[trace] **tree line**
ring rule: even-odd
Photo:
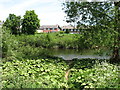
[[[40,25],[40,20],[38,19],[38,15],[36,14],[34,10],[29,10],[31,11],[26,11],[25,15],[24,15],[22,20],[21,16],[17,16],[14,14],[9,14],[8,18],[6,20],[3,25],[3,28],[9,29],[11,33],[12,34],[16,35],[25,34],[35,34],[37,28],[38,29]]]

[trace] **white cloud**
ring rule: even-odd
[[[62,9],[61,4],[59,0],[20,0],[22,1],[14,0],[0,0],[0,12],[1,10],[2,14],[0,14],[0,20],[5,20],[8,16],[10,13],[14,13],[14,14],[23,16],[24,15],[26,10],[35,10],[36,14],[38,14],[39,18],[40,18],[42,26],[44,24],[65,24],[65,22],[63,22],[64,16],[65,15],[63,11],[60,9]],[[6,5],[10,2],[12,2],[13,1],[17,1],[14,3],[9,3],[12,5]]]
[[[53,24],[51,25],[55,24],[58,24],[63,25],[67,23],[63,22],[64,14],[65,13],[60,12],[56,12],[52,13],[53,12],[49,13],[44,13],[39,15],[39,19],[40,17],[41,19],[41,25],[46,24],[50,24],[48,25]],[[42,17],[43,18],[41,18],[41,17]]]

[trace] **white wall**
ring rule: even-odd
[[[42,30],[37,30],[38,33],[42,33],[44,31]]]

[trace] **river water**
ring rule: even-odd
[[[108,53],[107,50],[103,50],[103,51],[99,53],[95,50],[83,50],[69,49],[46,49],[47,53],[48,51],[50,55],[59,57],[64,59],[65,60],[71,60],[75,58],[82,59],[86,58],[97,59],[109,59],[110,57],[111,56],[106,53]]]

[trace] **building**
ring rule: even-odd
[[[77,29],[70,25],[66,26],[59,27],[61,26],[58,25],[44,25],[40,26],[40,27],[37,31],[37,33],[48,33],[52,32],[65,31],[66,32],[67,31],[71,34],[79,34],[80,33],[79,29]]]
[[[62,27],[62,31],[66,31],[65,32],[67,31],[71,34],[79,34],[80,33],[79,29],[77,29],[74,27],[70,25],[66,26],[64,26]]]
[[[43,25],[37,30],[39,34],[41,32],[46,33],[53,32],[57,32],[61,30],[62,30],[60,26],[58,25]]]

